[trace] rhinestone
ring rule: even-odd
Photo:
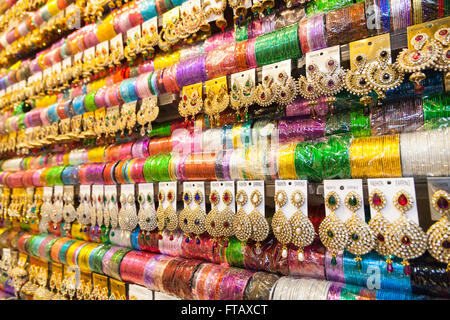
[[[437,205],[440,209],[445,210],[449,208],[449,204],[446,198],[444,197],[440,197],[437,201]]]

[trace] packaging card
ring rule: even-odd
[[[275,211],[281,210],[286,218],[289,219],[292,217],[297,210],[297,207],[292,203],[291,198],[294,192],[300,192],[303,197],[303,204],[300,208],[301,212],[303,212],[307,217],[308,211],[308,189],[307,180],[275,180],[275,196],[279,190],[285,191],[287,196],[287,201],[285,205],[280,208],[275,201]]]
[[[433,194],[438,191],[441,190],[447,192],[447,194],[450,194],[450,178],[448,177],[428,177],[427,179],[428,191],[428,198],[430,201],[430,208],[431,218],[433,221],[437,221],[441,219],[442,217],[441,213],[434,208],[432,200],[433,198]]]
[[[153,207],[154,210],[155,208],[154,188],[154,187],[153,183],[140,183],[142,184],[138,184],[138,191],[140,195],[141,193],[145,200],[144,203],[144,208],[148,208],[146,207],[149,206]],[[151,200],[151,202],[148,202],[148,196],[150,196]]]
[[[248,197],[247,203],[243,206],[244,211],[249,214],[256,207],[252,203],[251,199],[252,195],[255,191],[259,191],[262,198],[259,204],[256,208],[263,216],[266,216],[265,209],[265,193],[264,180],[255,180],[251,181],[237,181],[237,192],[244,190]]]
[[[223,198],[225,191],[229,191],[231,196],[232,201],[231,202],[229,206],[233,213],[237,212],[236,211],[235,190],[235,185],[234,181],[213,181],[215,182],[211,182],[211,186],[210,187],[211,191],[214,190],[219,194],[220,200],[218,207],[217,207],[219,211],[223,211],[227,206],[223,200]]]
[[[199,205],[194,201],[196,192],[199,192],[201,199],[200,206],[203,210],[204,211],[206,210],[205,205],[205,200],[206,202],[205,195],[205,191],[204,182],[183,182],[183,192],[189,191],[192,197],[192,201],[190,202],[189,206],[191,210],[194,210]]]
[[[362,53],[366,55],[368,64],[376,60],[376,55],[379,50],[383,49],[391,53],[390,40],[390,33],[385,34],[352,42],[349,44],[350,56],[350,63],[352,71],[356,70],[356,65],[354,64],[354,60],[357,55]]]
[[[362,183],[362,179],[336,179],[334,180],[324,180],[324,199],[326,202],[327,195],[331,192],[335,192],[339,198],[339,205],[335,212],[336,216],[344,222],[351,217],[352,213],[345,205],[345,201],[346,197],[350,192],[354,192],[358,194],[361,205],[359,209],[355,212],[365,221],[364,204],[363,190]],[[332,211],[326,206],[326,215],[328,216]]]

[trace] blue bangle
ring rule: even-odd
[[[76,116],[84,113],[87,112],[84,102],[85,98],[85,95],[82,95],[77,97],[72,100],[72,106]]]
[[[122,98],[125,103],[133,102],[138,100],[138,96],[137,96],[135,88],[136,78],[129,78],[131,79],[126,79],[122,81],[119,87],[120,94]]]
[[[51,105],[47,108],[47,119],[52,123],[57,121],[61,119],[60,118],[57,112],[57,107],[58,103],[55,103]]]
[[[139,239],[139,235],[141,230],[140,230],[139,226],[135,228],[131,234],[130,238],[131,240],[131,244],[134,250],[138,250],[141,251],[142,249],[140,247],[138,239]]]
[[[142,16],[144,21],[147,21],[153,18],[158,16],[156,9],[155,2],[155,0],[149,0],[145,1],[145,0],[139,3],[139,10]]]
[[[390,15],[389,0],[380,0],[381,21],[382,27],[382,32],[385,33],[389,33],[390,31]]]

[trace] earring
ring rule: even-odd
[[[386,231],[390,223],[381,213],[381,211],[386,205],[386,199],[383,193],[379,190],[375,188],[369,196],[369,203],[371,207],[377,211],[376,216],[372,217],[368,225],[371,229],[375,237],[375,245],[374,249],[382,256],[391,255],[386,245],[385,238]],[[387,270],[392,272],[394,270]]]
[[[277,206],[277,209],[272,219],[272,226],[273,232],[276,238],[282,245],[282,256],[287,258],[287,245],[291,242],[292,236],[292,229],[288,219],[286,217],[282,211],[281,208],[287,203],[288,199],[286,192],[283,190],[279,190],[275,195],[275,202]]]
[[[118,210],[116,202],[116,196],[115,194],[111,194],[109,203],[110,205],[109,211],[110,223],[112,229],[113,229],[117,228],[118,224]]]
[[[247,9],[244,5],[244,1],[242,0],[238,0],[232,1],[234,0],[229,0],[228,2],[230,6],[233,9],[234,13],[233,20],[235,24],[239,27],[240,22],[243,20],[247,13]]]
[[[335,211],[340,205],[340,200],[338,196],[335,192],[332,191],[327,194],[325,201],[325,204],[331,212],[321,223],[319,229],[319,235],[321,241],[327,249],[331,252],[332,258],[331,263],[333,266],[337,265],[336,253],[344,250],[349,238],[347,230],[343,222],[336,216]]]
[[[62,198],[59,196],[61,195],[57,195],[51,211],[50,217],[53,223],[58,223],[62,221],[62,210],[61,210],[63,206],[62,203]]]
[[[167,199],[169,203],[169,204],[164,211],[165,223],[165,228],[170,231],[170,240],[173,240],[173,232],[178,226],[178,217],[172,205],[172,204],[175,199],[174,191],[173,190],[169,190],[167,194]]]
[[[438,58],[434,64],[433,68],[438,71],[442,71],[447,72],[445,78],[448,79],[449,75],[448,71],[450,70],[450,50],[449,46],[450,42],[450,28],[446,27],[447,28],[441,28],[435,32],[434,37],[441,45],[440,52],[438,55]]]
[[[404,190],[400,190],[393,199],[394,206],[401,212],[401,216],[388,227],[386,231],[387,240],[387,245],[391,253],[398,257],[403,259],[402,264],[404,267],[404,274],[408,276],[411,274],[410,266],[408,260],[416,258],[422,255],[426,251],[427,245],[427,235],[422,231],[421,227],[407,217],[406,212],[412,208],[413,200],[409,194]]]
[[[213,106],[215,122],[219,127],[220,125],[220,113],[224,111],[228,107],[229,103],[229,99],[230,99],[227,91],[224,85],[222,85],[217,94],[215,98]]]
[[[103,195],[102,204],[102,213],[103,221],[102,226],[108,227],[110,223],[110,218],[108,206],[109,204],[108,199],[106,195]]]
[[[361,217],[356,213],[359,208],[361,208],[361,197],[355,192],[351,192],[347,194],[344,204],[346,208],[353,212],[350,218],[346,220],[345,225],[349,236],[346,248],[351,253],[356,255],[355,260],[357,269],[362,270],[362,260],[361,256],[371,251],[375,244],[373,232]]]
[[[291,202],[297,209],[293,216],[289,219],[292,229],[292,243],[296,246],[298,246],[298,261],[304,261],[304,257],[303,248],[307,246],[311,245],[314,240],[316,234],[314,228],[314,226],[310,220],[300,209],[304,202],[304,198],[303,194],[299,191],[295,191],[291,196]]]
[[[217,221],[218,226],[219,234],[224,237],[224,247],[228,247],[228,238],[233,236],[233,220],[234,214],[230,207],[233,200],[233,195],[229,190],[225,190],[222,196],[222,200],[226,206],[224,210],[223,210],[218,214]]]
[[[152,198],[151,193],[148,193],[146,198],[141,192],[138,197],[138,201],[140,205],[138,216],[139,225],[141,229],[144,233],[153,231],[157,226],[156,218],[156,214],[152,204]]]
[[[64,201],[65,203],[63,209],[63,218],[65,222],[65,226],[63,227],[69,226],[74,220],[75,222],[76,216],[77,214],[73,204],[73,199],[71,195],[65,195],[64,197]]]
[[[214,111],[215,103],[215,95],[212,89],[208,89],[206,98],[205,98],[203,103],[204,113],[208,116],[210,120],[211,126],[213,126],[215,122],[215,109]]]
[[[338,63],[335,59],[329,58],[325,64],[325,65],[329,72],[323,73],[318,73],[318,77],[319,81],[318,80],[319,87],[318,89],[322,95],[327,96],[327,101],[330,105],[336,101],[335,95],[341,91],[344,87],[344,83],[343,79],[345,72],[341,67],[337,67]]]
[[[183,92],[183,94],[178,106],[178,111],[180,115],[180,116],[185,118],[185,123],[189,122],[188,121],[189,115],[189,108],[190,100],[187,95],[186,92]]]
[[[377,62],[372,64],[368,67],[367,74],[367,79],[370,83],[371,87],[377,94],[380,99],[384,99],[386,91],[398,87],[403,81],[404,77],[404,73],[400,70],[396,64],[392,64],[389,62],[391,57],[390,53],[387,49],[382,49],[377,52],[376,56]]]
[[[263,215],[257,210],[257,206],[261,203],[262,199],[262,195],[258,190],[254,190],[250,196],[250,200],[254,207],[250,214],[250,220],[252,227],[252,232],[251,239],[256,241],[257,253],[261,252],[260,251],[260,242],[266,239],[269,233],[269,225],[267,221]]]
[[[314,106],[317,105],[317,99],[321,94],[319,83],[319,74],[318,67],[314,64],[310,64],[306,69],[307,77],[300,75],[298,82],[298,89],[299,95],[303,97],[304,99],[308,100],[308,104],[311,108],[314,115]]]
[[[419,83],[426,78],[425,74],[421,71],[433,66],[436,61],[437,61],[440,50],[440,45],[435,39],[429,39],[429,36],[425,33],[420,33],[411,38],[411,43],[414,49],[412,50],[405,48],[400,52],[397,58],[396,63],[399,69],[406,73],[412,73],[409,78],[410,81],[415,83],[416,85],[414,89],[417,94],[421,94],[425,88]]]
[[[185,234],[186,238],[186,243],[189,243],[190,239],[189,234],[193,231],[189,229],[189,218],[191,214],[191,210],[189,206],[192,200],[192,196],[190,192],[186,190],[183,194],[183,197],[184,207],[181,211],[178,217],[178,223],[181,229]]]
[[[189,228],[195,235],[196,240],[196,244],[200,244],[200,240],[199,235],[205,232],[206,229],[205,224],[206,214],[200,205],[202,202],[203,198],[202,193],[198,190],[194,193],[194,197],[193,199],[197,206],[191,213],[191,215],[189,221]]]
[[[225,18],[224,17],[224,12],[226,8],[227,4],[227,1],[225,0],[214,0],[217,2],[216,3],[220,1],[221,2],[221,6],[217,8],[213,8],[213,12],[214,14],[219,16],[215,23],[218,28],[223,32],[227,26],[227,22]]]
[[[96,200],[91,194],[90,205],[90,222],[92,229],[96,226],[97,222],[97,209]]]
[[[213,240],[214,246],[217,246],[217,238],[221,235],[219,231],[217,220],[218,220],[218,208],[217,208],[219,201],[220,203],[220,198],[216,190],[212,190],[210,193],[209,199],[212,206],[211,210],[207,215],[205,221],[205,226],[206,230],[210,236],[211,235],[214,239]]]
[[[280,73],[279,72],[278,78],[281,84],[277,86],[276,102],[281,105],[286,105],[290,103],[296,98],[298,92],[297,81],[285,72],[284,71]]]
[[[448,193],[443,190],[438,190],[433,194],[432,201],[433,206],[442,216],[440,220],[432,225],[427,231],[428,239],[428,251],[434,258],[440,262],[447,264],[446,273],[450,272],[450,224],[447,216],[450,211],[449,206],[450,198]]]
[[[274,103],[277,97],[276,92],[277,94],[277,86],[274,82],[274,80],[271,75],[266,75],[263,80],[263,82],[256,87],[254,96],[254,100],[257,104],[261,106],[266,107]]]
[[[127,228],[127,221],[126,217],[127,213],[127,197],[126,195],[122,193],[120,196],[120,208],[118,216],[118,220],[119,226],[122,230],[126,230]]]
[[[371,86],[368,80],[367,71],[367,55],[359,53],[353,60],[356,67],[356,71],[349,70],[348,69],[344,77],[345,82],[345,86],[348,91],[354,95],[363,96],[360,100],[360,103],[366,106],[372,102],[372,98],[368,94],[372,91]]]
[[[87,229],[86,225],[88,225],[90,221],[90,207],[88,203],[88,198],[86,194],[84,194],[81,203],[77,210],[78,217],[78,221],[81,226],[80,232],[87,231]]]
[[[236,214],[233,218],[232,223],[233,232],[238,239],[243,242],[247,241],[250,237],[252,233],[252,227],[250,219],[248,215],[243,208],[248,201],[248,197],[244,190],[240,190],[236,195],[236,202],[240,207]]]

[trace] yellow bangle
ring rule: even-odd
[[[89,150],[88,153],[88,158],[89,162],[105,162],[104,156],[105,152],[106,146],[98,146],[100,147],[95,147]]]
[[[113,14],[109,14],[106,18],[102,23],[98,25],[97,32],[97,37],[100,43],[109,40],[113,39],[117,34],[114,28],[113,23]]]
[[[88,242],[82,241],[77,241],[71,245],[67,251],[66,256],[66,261],[67,265],[72,266],[70,265],[75,265],[74,261],[74,256],[75,252],[78,248],[88,244]]]
[[[48,1],[47,5],[49,13],[53,16],[55,16],[61,11],[58,7],[57,5],[57,1],[55,0],[53,0],[49,2]]]

